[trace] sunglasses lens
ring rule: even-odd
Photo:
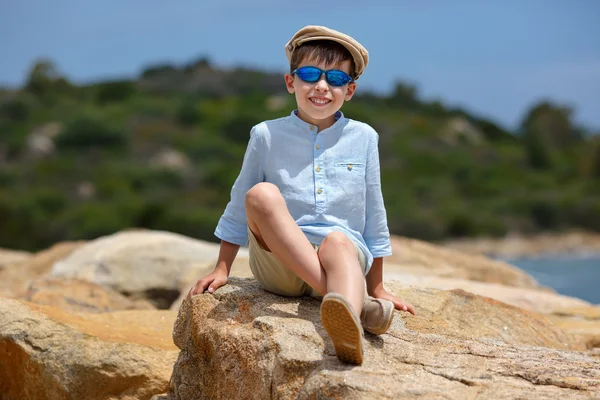
[[[320,79],[321,73],[321,72],[318,68],[307,66],[308,67],[303,67],[298,69],[296,72],[297,76],[302,80],[306,82],[316,82]]]
[[[323,71],[318,68],[310,66],[306,66],[301,68],[300,68],[295,71],[296,75],[302,80],[306,82],[313,83],[318,81],[323,73],[325,73],[328,84],[335,86],[343,86],[347,84],[353,80],[349,75],[342,71],[338,70]]]
[[[326,76],[327,80],[330,85],[335,86],[343,86],[350,82],[351,80],[350,76],[345,73],[342,71],[337,70],[327,71]]]

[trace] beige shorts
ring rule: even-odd
[[[320,298],[320,294],[281,263],[272,252],[265,250],[260,244],[250,229],[248,229],[249,245],[249,266],[254,276],[262,287],[266,290],[284,296],[300,296],[307,295]],[[358,254],[358,258],[363,274],[366,269],[366,260],[364,254],[356,244],[355,245]],[[313,248],[318,251],[319,245],[312,244]]]

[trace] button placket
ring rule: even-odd
[[[314,187],[316,211],[319,212],[323,212],[325,205],[325,175],[322,167],[324,164],[322,147],[320,143],[318,143],[319,137],[317,137],[315,142],[314,149],[314,155],[315,175]]]

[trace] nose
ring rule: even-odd
[[[320,81],[317,81],[315,88],[318,91],[327,92],[329,89],[329,87],[326,81],[325,76],[326,75],[322,74],[319,80]]]

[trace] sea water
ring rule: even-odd
[[[594,255],[570,256],[544,256],[536,258],[531,258],[511,260],[504,260],[525,271],[535,278],[542,285],[551,287],[561,294],[579,298],[595,304],[600,304],[600,254]]]

